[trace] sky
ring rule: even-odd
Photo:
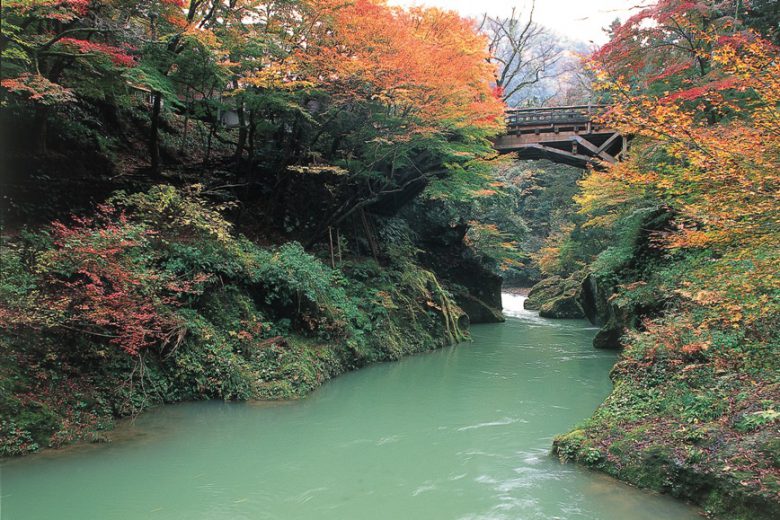
[[[578,40],[586,43],[591,42],[598,44],[606,43],[607,39],[601,28],[608,26],[617,16],[625,21],[633,6],[649,2],[640,0],[536,0],[536,9],[534,17],[537,22],[572,40]],[[465,16],[477,17],[486,12],[492,15],[509,15],[513,6],[529,10],[531,0],[389,0],[389,4],[406,6],[413,5],[421,5],[432,6],[455,10]]]

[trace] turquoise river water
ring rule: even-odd
[[[392,363],[378,365],[337,378],[302,401],[266,404],[207,402],[160,407],[117,429],[115,442],[48,452],[6,462],[0,468],[0,520],[222,519],[239,520],[284,519],[356,519],[681,520],[699,519],[696,510],[671,499],[643,492],[577,466],[560,464],[549,455],[552,438],[588,417],[610,390],[608,374],[616,355],[591,348],[593,329],[581,321],[547,321],[521,309],[521,297],[505,296],[508,318],[506,324],[474,326],[473,342]]]

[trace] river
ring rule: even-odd
[[[472,342],[396,362],[377,365],[339,377],[301,401],[269,404],[206,402],[159,407],[118,428],[114,443],[53,451],[9,461],[0,468],[0,520],[251,519],[352,519],[687,520],[699,518],[696,510],[672,499],[640,491],[580,467],[560,464],[549,455],[552,438],[588,417],[610,390],[608,374],[616,355],[591,348],[594,330],[582,321],[548,321],[522,310],[522,297],[505,296],[506,324],[474,326]]]

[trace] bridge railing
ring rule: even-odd
[[[587,123],[591,121],[594,116],[602,113],[607,106],[599,105],[581,105],[579,106],[567,106],[555,107],[533,108],[511,109],[506,112],[506,121],[508,127],[538,126],[548,124],[572,124]]]

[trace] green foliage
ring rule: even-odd
[[[20,427],[13,421],[2,420],[0,423],[0,456],[12,456],[23,455],[29,452],[33,452],[39,449],[39,445],[34,440],[32,434],[29,430],[29,426],[25,427]]]
[[[602,457],[601,453],[598,449],[592,448],[588,448],[582,455],[582,460],[588,465],[594,465],[601,461]]]
[[[145,61],[136,67],[126,70],[123,75],[126,80],[135,87],[150,91],[159,92],[167,101],[175,106],[181,106],[181,102],[178,99],[176,88],[171,78],[159,71],[157,67],[152,63]]]
[[[554,444],[554,451],[562,462],[572,461],[576,460],[577,455],[583,444],[587,439],[583,430],[576,429],[567,434],[556,437]]]
[[[331,268],[293,241],[277,247],[262,247],[235,233],[220,212],[231,207],[207,204],[197,186],[185,191],[158,185],[145,193],[115,193],[96,215],[35,233],[26,231],[3,247],[4,276],[0,282],[3,360],[0,364],[3,424],[0,433],[1,453],[11,455],[81,439],[97,439],[113,416],[134,414],[157,403],[194,399],[292,398],[304,395],[332,376],[369,362],[392,359],[464,339],[459,310],[435,276],[415,263],[410,229],[404,220],[388,220],[381,233],[390,265],[381,267],[372,260],[346,262],[342,271]]]
[[[709,393],[685,393],[681,400],[681,411],[680,416],[685,420],[692,423],[705,422],[714,420],[721,416],[725,410],[725,404],[722,402],[717,394]]]
[[[753,431],[764,426],[780,421],[780,412],[771,409],[748,413],[743,416],[735,426],[736,429],[743,432]]]

